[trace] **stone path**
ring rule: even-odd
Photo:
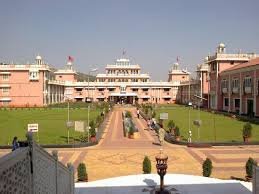
[[[152,172],[156,174],[155,163],[155,157],[161,147],[162,146],[157,145],[158,139],[154,132],[145,130],[147,126],[145,120],[136,118],[136,109],[128,108],[132,113],[133,119],[139,130],[139,138],[135,139],[129,139],[123,136],[122,121],[122,108],[116,108],[112,112],[104,132],[103,138],[97,146],[86,148],[59,149],[59,160],[66,165],[69,162],[73,163],[76,168],[80,162],[86,162],[89,180],[97,180],[111,177],[115,177],[125,175],[142,174],[142,162],[145,155],[149,156],[152,162]],[[244,167],[248,157],[253,157],[259,161],[259,146],[238,146],[226,147],[200,148],[188,148],[185,146],[172,145],[172,144],[167,143],[162,147],[169,158],[168,163],[168,173],[175,173],[197,175],[202,175],[202,162],[208,157],[213,161],[213,170],[212,177],[228,179],[232,176],[237,177],[244,178],[245,174],[245,169]],[[0,157],[10,151],[8,150],[0,150]],[[48,149],[50,152],[52,149]]]

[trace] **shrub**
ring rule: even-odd
[[[92,120],[89,124],[90,128],[89,132],[91,137],[95,137],[96,135],[96,130],[95,132],[96,125],[94,121]]]
[[[209,158],[205,158],[207,159],[203,162],[202,168],[203,166],[203,176],[206,177],[210,177],[210,174],[211,176],[213,165],[212,167],[212,162]]]
[[[127,111],[126,110],[125,117],[128,118],[132,118],[132,116],[131,112]]]
[[[176,126],[174,132],[175,137],[176,136],[180,136],[180,130],[178,126]]]
[[[170,120],[167,125],[167,127],[169,128],[169,132],[170,131],[175,128],[175,124],[173,120]]]
[[[134,135],[134,130],[132,126],[129,127],[129,133],[128,131],[129,135]]]
[[[245,137],[250,138],[252,135],[252,127],[250,123],[248,122],[249,123],[245,123],[243,127],[243,137]]]
[[[154,110],[152,113],[152,118],[155,118],[156,116],[156,112]]]
[[[103,120],[103,116],[102,118],[99,114],[96,118],[96,122],[97,126],[99,126]],[[89,125],[90,125],[90,124],[89,123]]]
[[[151,162],[148,156],[145,156],[144,160],[143,161],[143,173],[146,174],[150,174],[151,172]]]
[[[257,166],[257,160],[256,162],[253,158],[249,158],[246,163],[246,167],[245,165],[246,169],[246,173],[248,177],[252,178],[253,172],[253,166]]]
[[[84,163],[80,163],[77,168],[78,177],[78,181],[87,181],[88,179],[88,175],[86,171],[86,165]]]

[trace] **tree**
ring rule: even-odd
[[[252,135],[252,127],[250,123],[248,122],[249,123],[245,123],[243,127],[243,137],[245,137],[250,138]]]
[[[253,174],[253,166],[257,166],[257,161],[256,161],[252,158],[251,157],[247,160],[246,164],[245,168],[246,166],[246,171],[247,177],[252,178]]]
[[[151,162],[148,156],[145,156],[144,160],[143,161],[143,173],[146,174],[150,174],[151,172]]]
[[[86,171],[86,165],[84,163],[80,163],[77,168],[78,177],[78,181],[87,181],[88,179],[88,175]]]
[[[210,177],[210,174],[211,176],[213,165],[212,167],[212,162],[209,158],[205,158],[207,159],[203,162],[202,168],[203,166],[203,176],[206,177]]]

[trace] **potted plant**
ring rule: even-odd
[[[148,156],[145,156],[144,160],[143,161],[143,173],[146,174],[150,174],[151,172],[151,162]]]
[[[170,120],[167,125],[167,126],[169,130],[169,132],[171,132],[172,133],[175,127],[175,124],[173,120]]]
[[[88,175],[86,171],[86,165],[84,163],[80,163],[77,168],[78,180],[78,181],[82,181],[87,182],[88,180]]]
[[[202,166],[203,170],[203,176],[206,177],[210,177],[210,174],[211,176],[213,166],[212,165],[212,161],[208,158],[207,157],[205,161],[204,161]]]
[[[246,174],[247,174],[246,178],[248,181],[252,181],[251,180],[253,176],[253,166],[257,166],[257,160],[256,162],[253,158],[249,158],[246,163],[246,167],[245,165],[246,170]]]
[[[180,130],[178,126],[176,126],[174,130],[175,139],[176,141],[180,141]]]
[[[132,126],[130,126],[129,129],[128,133],[128,137],[131,139],[134,139],[134,130]]]
[[[96,125],[94,121],[93,120],[89,123],[90,129],[89,130],[90,138],[91,142],[96,142]]]
[[[252,127],[250,123],[248,122],[249,123],[245,123],[243,127],[243,138],[244,142],[248,142],[249,141],[249,137],[250,139],[252,135]]]

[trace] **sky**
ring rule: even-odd
[[[208,54],[214,54],[219,42],[224,42],[228,53],[235,53],[240,50],[245,53],[252,52],[259,53],[259,0],[152,0],[21,0],[2,0],[0,4],[0,61],[6,62],[11,61],[19,63],[33,62],[36,55],[40,54],[46,62],[57,68],[63,68],[69,55],[74,57],[75,70],[86,73],[93,67],[98,67],[99,72],[103,72],[106,64],[113,64],[115,59],[121,57],[124,49],[133,63],[141,65],[143,73],[150,73],[152,80],[167,80],[168,71],[179,55],[180,68],[186,68],[193,73],[197,65],[201,63]]]

